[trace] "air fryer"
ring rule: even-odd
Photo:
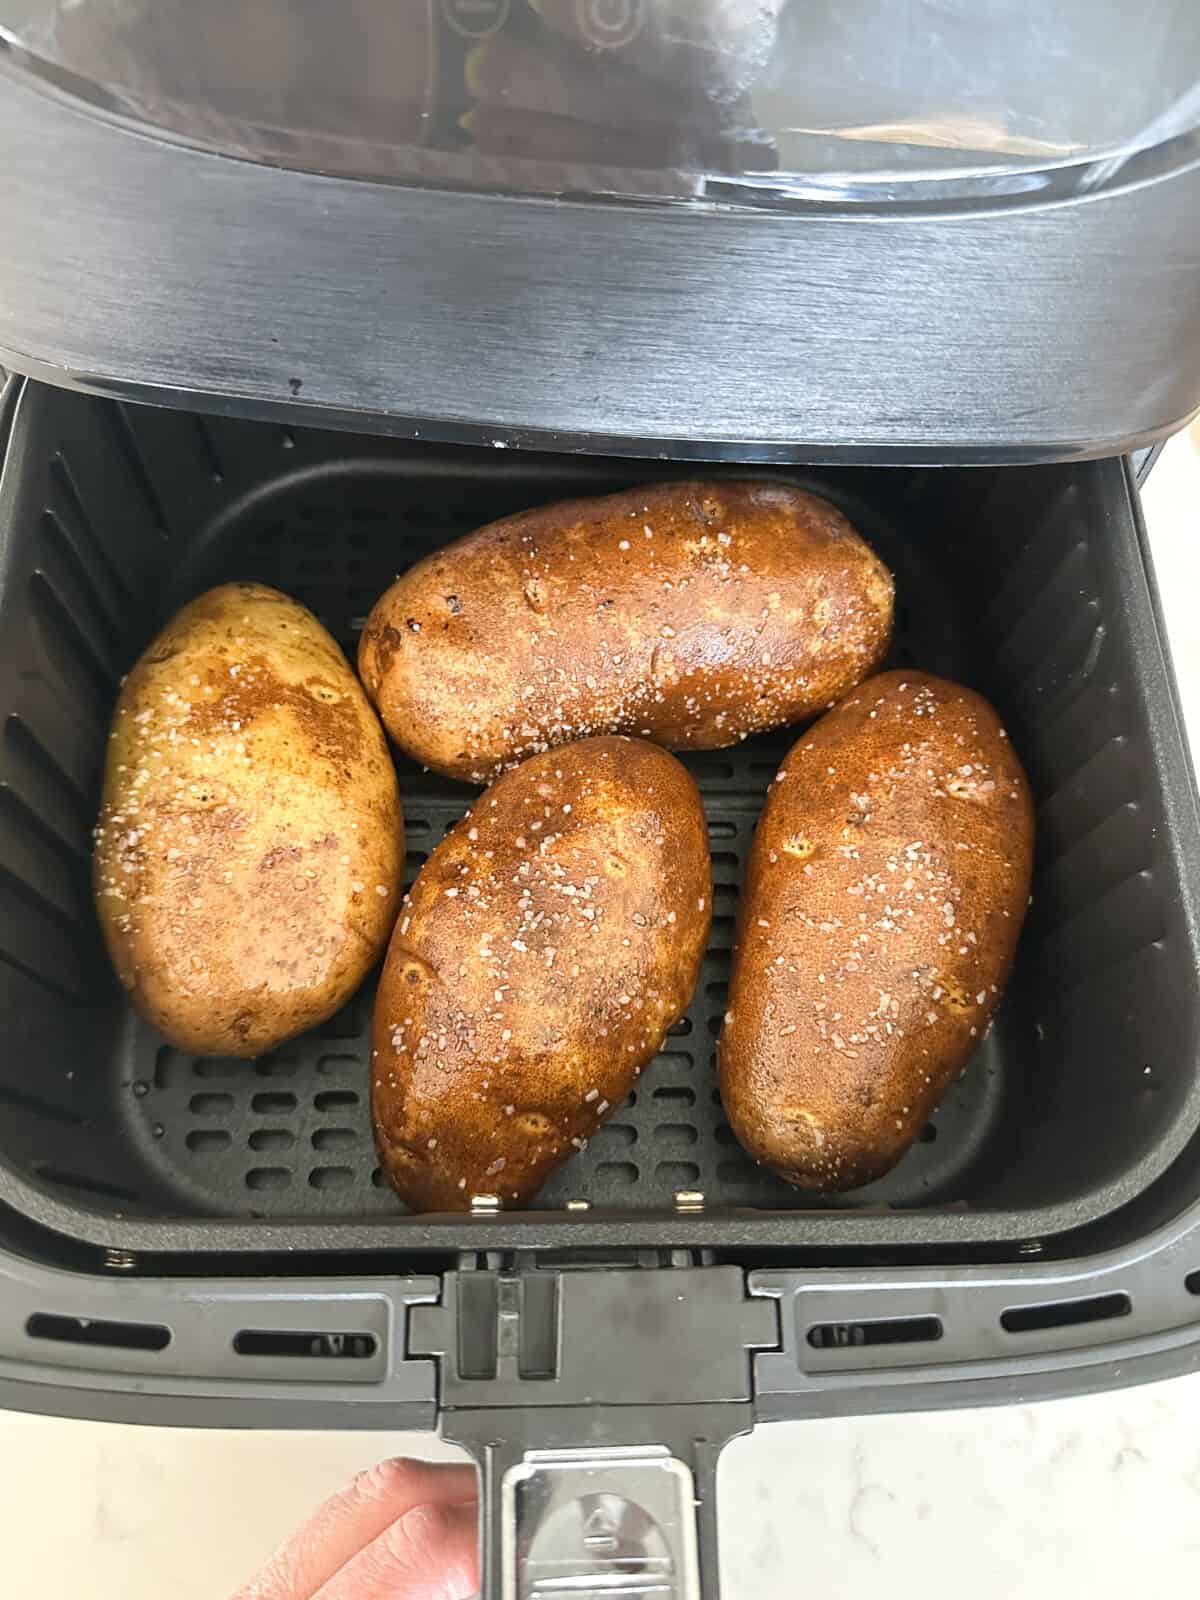
[[[1058,1393],[1191,1367],[1200,1331],[1200,822],[1140,515],[1134,461],[1200,405],[1200,23],[1189,5],[911,6],[899,35],[866,0],[803,6],[779,0],[510,0],[425,5],[148,5],[139,0],[0,0],[1,362],[12,371],[0,413],[0,1161],[0,1403],[61,1414],[204,1424],[439,1427],[481,1463],[486,1592],[531,1595],[564,1578],[605,1585],[636,1567],[676,1595],[715,1593],[713,1470],[728,1437],[776,1418]],[[968,682],[995,701],[1031,776],[1039,824],[1034,899],[998,1024],[895,1171],[851,1195],[804,1195],[748,1162],[722,1116],[714,1066],[741,867],[790,730],[686,759],[704,794],[714,869],[714,932],[692,1006],[620,1110],[524,1211],[411,1216],[380,1177],[369,1127],[367,1042],[373,983],[326,1025],[252,1062],[187,1055],[129,1012],[103,955],[89,888],[90,837],[108,723],[120,678],[168,615],[208,585],[243,577],[272,583],[310,606],[351,654],[369,606],[398,570],[479,523],[532,505],[695,473],[784,477],[842,507],[895,572],[899,610],[892,658]],[[400,763],[411,877],[475,791]]]

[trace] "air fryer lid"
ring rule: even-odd
[[[0,20],[29,68],[145,125],[236,156],[364,176],[454,179],[481,190],[607,190],[634,195],[702,195],[722,177],[758,181],[767,173],[778,191],[804,193],[819,187],[854,201],[876,186],[954,176],[965,190],[986,178],[1060,168],[1079,187],[1098,162],[1118,164],[1196,123],[1192,99],[1200,56],[1200,15],[1180,0],[1157,0],[1134,11],[1125,0],[1070,0],[1055,6],[920,0],[902,13],[868,0],[466,0],[349,0],[337,8],[312,0],[2,0]]]
[[[1112,452],[1165,434],[1200,404],[1200,12],[1186,0],[1064,0],[1059,4],[915,0],[900,13],[874,0],[349,0],[0,0],[0,134],[11,157],[0,179],[0,215],[14,248],[0,274],[0,348],[14,366],[115,392],[173,391],[246,412],[312,407],[392,430],[701,454],[969,460]]]

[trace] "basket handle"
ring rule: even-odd
[[[483,1414],[447,1418],[443,1432],[470,1451],[480,1471],[480,1600],[530,1600],[567,1593],[575,1600],[601,1595],[639,1600],[718,1600],[715,1495],[716,1464],[725,1439],[685,1438],[668,1443],[618,1442],[621,1427],[590,1430],[603,1435],[587,1443],[565,1444],[563,1427],[553,1427],[552,1442],[534,1443],[511,1413],[496,1412],[488,1429]],[[637,1413],[629,1414],[629,1435],[639,1434]],[[535,1415],[539,1434],[546,1417]]]

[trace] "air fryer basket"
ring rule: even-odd
[[[370,1137],[367,1075],[370,984],[331,1023],[253,1063],[187,1056],[169,1047],[127,1010],[103,957],[91,904],[87,859],[107,726],[119,678],[166,616],[205,586],[236,577],[272,582],[312,606],[352,655],[364,612],[399,569],[472,525],[521,507],[683,471],[667,464],[414,444],[127,406],[28,384],[19,400],[0,487],[0,1001],[8,1031],[0,1059],[0,1198],[16,1212],[75,1240],[138,1251],[380,1249],[606,1243],[891,1250],[901,1257],[965,1245],[978,1254],[1088,1226],[1097,1245],[1121,1238],[1139,1196],[1166,1212],[1196,1199],[1194,1160],[1180,1158],[1200,1122],[1195,800],[1121,463],[962,470],[849,469],[787,474],[840,503],[896,572],[899,609],[894,659],[965,680],[994,699],[1029,770],[1038,804],[1039,868],[1018,967],[995,1029],[897,1171],[867,1189],[823,1203],[789,1189],[743,1157],[720,1112],[713,1061],[741,870],[763,794],[792,733],[688,759],[705,793],[716,881],[713,941],[691,1010],[608,1127],[550,1180],[529,1214],[477,1219],[411,1218],[379,1178]],[[469,802],[471,789],[401,766],[412,872]],[[677,1191],[701,1191],[704,1208],[676,1209]]]

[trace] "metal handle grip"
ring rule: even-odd
[[[462,1415],[446,1419],[445,1433],[472,1451],[481,1473],[481,1600],[600,1600],[717,1600],[718,1586],[714,1490],[716,1462],[724,1440],[678,1439],[673,1445],[603,1438],[585,1445],[563,1443],[565,1418],[555,1418],[554,1439],[500,1437],[515,1421],[512,1413],[494,1413],[495,1436],[489,1438],[477,1412],[465,1428]],[[627,1416],[630,1437],[638,1433],[635,1413]]]

